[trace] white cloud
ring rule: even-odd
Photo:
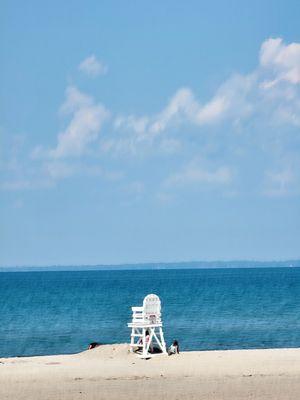
[[[117,170],[113,170],[107,171],[97,163],[90,164],[86,164],[82,162],[73,162],[57,160],[46,161],[43,165],[43,171],[44,175],[56,181],[63,179],[68,178],[75,175],[79,176],[96,177],[100,177],[106,180],[113,181],[119,180],[123,177],[123,173]]]
[[[176,91],[162,111],[156,114],[139,116],[132,115],[116,117],[114,121],[114,128],[119,135],[105,141],[102,145],[102,149],[107,152],[130,154],[135,156],[141,154],[146,151],[153,151],[158,150],[162,153],[168,154],[177,153],[183,148],[188,135],[184,132],[189,130],[189,126],[200,127],[215,126],[226,120],[232,123],[234,130],[238,128],[242,121],[250,117],[255,112],[254,93],[254,88],[257,82],[257,74],[253,73],[245,76],[236,74],[231,77],[223,84],[219,88],[212,98],[205,103],[201,104],[196,98],[193,92],[190,88],[182,88]],[[199,134],[203,131],[199,129]],[[167,133],[169,137],[164,137]]]
[[[188,123],[192,125],[199,126],[215,124],[227,116],[231,100],[224,89],[205,104],[201,105],[196,99],[191,89],[187,88],[180,88],[172,97],[164,109],[156,115],[150,116],[138,116],[132,115],[116,117],[114,121],[114,127],[117,132],[121,133],[121,136],[106,140],[102,145],[102,149],[110,152],[137,155],[142,153],[146,150],[157,148],[161,153],[170,154],[178,152],[182,146],[181,140],[173,137],[161,137],[163,133],[173,128],[177,128]]]
[[[86,152],[89,145],[97,140],[100,131],[103,124],[109,115],[108,111],[103,105],[94,103],[93,98],[81,92],[76,87],[69,87],[66,91],[66,99],[61,108],[61,111],[71,115],[71,120],[65,130],[58,135],[58,142],[56,148],[49,151],[48,153],[51,158],[61,158],[73,156],[80,156]]]
[[[287,188],[296,185],[296,161],[289,169],[273,172],[277,159],[290,160],[290,154],[295,153],[299,142],[297,129],[300,125],[300,43],[285,44],[281,38],[263,41],[260,51],[259,63],[255,69],[247,74],[233,74],[217,88],[205,102],[191,88],[182,87],[175,91],[162,109],[150,114],[120,114],[114,118],[107,131],[103,133],[103,126],[111,113],[91,96],[70,85],[66,91],[66,98],[60,109],[61,116],[70,118],[68,126],[58,135],[56,148],[45,149],[38,145],[32,153],[33,157],[43,159],[43,167],[46,174],[51,179],[60,179],[79,174],[84,170],[83,164],[80,167],[68,164],[77,158],[77,162],[84,156],[101,152],[103,157],[112,162],[120,156],[119,163],[131,156],[137,157],[141,162],[150,156],[161,157],[178,157],[179,162],[186,159],[186,165],[178,172],[170,176],[165,182],[162,193],[169,190],[170,186],[181,186],[186,184],[201,185],[228,185],[233,179],[233,170],[226,165],[236,163],[249,162],[250,153],[265,165],[260,170],[267,169],[265,195],[279,195],[287,192]],[[94,55],[81,62],[80,69],[93,75],[99,73],[99,62]],[[93,174],[92,170],[85,169],[85,174]],[[16,186],[27,186],[20,181]],[[256,179],[261,184],[262,176]],[[66,158],[74,158],[66,163]],[[162,171],[160,179],[164,180]],[[299,159],[299,153],[294,157]],[[86,156],[82,162],[87,162]]]
[[[202,107],[199,107],[199,109],[195,116],[195,120],[199,125],[203,124],[216,122],[217,120],[223,116],[227,110],[229,106],[229,102],[226,96],[217,96],[214,98]]]
[[[255,125],[255,131],[264,126],[272,127],[300,126],[300,98],[299,85],[295,84],[300,82],[299,67],[299,58],[300,44],[296,43],[285,45],[281,39],[268,39],[261,45],[259,66],[247,75],[234,74],[227,79],[206,102],[200,102],[195,95],[191,88],[186,87],[180,88],[176,91],[161,111],[151,115],[122,115],[115,118],[114,125],[116,134],[104,140],[101,144],[101,148],[106,152],[118,154],[130,154],[134,156],[157,151],[171,154],[184,149],[189,133],[189,126],[193,127],[195,133],[196,128],[203,139],[204,135],[207,141],[211,140],[206,132],[210,126],[218,127],[226,125],[231,131],[241,133],[247,124]],[[265,140],[258,137],[257,146]],[[173,139],[174,146],[170,145]],[[222,130],[219,135],[223,135]]]
[[[13,191],[11,192],[18,191],[30,190],[39,189],[44,189],[53,187],[53,182],[47,179],[35,177],[29,176],[19,179],[15,178],[10,180],[5,181],[0,185],[0,189],[4,191]]]
[[[191,116],[193,112],[199,106],[194,97],[192,91],[188,88],[181,88],[176,92],[162,112],[152,118],[152,121],[149,127],[149,132],[156,134],[162,132],[173,122],[178,122],[185,116]]]
[[[226,185],[232,182],[233,175],[231,169],[227,166],[222,166],[215,168],[207,169],[200,163],[196,160],[193,160],[182,168],[182,170],[176,173],[171,175],[165,182],[165,186],[169,187],[176,186],[184,186],[192,184],[197,185]]]
[[[267,40],[262,44],[260,52],[260,64],[255,70],[246,75],[234,74],[221,85],[209,101],[202,103],[198,101],[191,88],[184,87],[177,90],[171,98],[164,109],[157,114],[138,116],[133,115],[117,117],[114,125],[117,130],[132,132],[137,135],[136,140],[141,140],[161,134],[167,130],[187,124],[200,127],[206,125],[216,124],[225,119],[232,122],[233,126],[240,126],[240,122],[253,116],[258,116],[274,123],[281,121],[299,126],[300,99],[299,90],[292,87],[300,82],[300,43],[293,43],[285,45],[281,38]],[[277,87],[278,82],[284,82],[292,86]]]
[[[224,116],[228,105],[226,97],[217,95],[204,105],[201,105],[196,99],[190,88],[180,88],[171,99],[165,109],[161,113],[154,117],[152,122],[149,127],[149,132],[156,134],[165,131],[168,126],[176,123],[189,122],[201,126],[201,125],[214,123]]]
[[[74,86],[70,86],[66,88],[65,97],[66,97],[64,102],[60,108],[60,112],[63,114],[69,114],[73,113],[79,109],[93,105],[94,101],[92,97],[84,93],[79,90]]]
[[[123,128],[131,130],[136,133],[139,134],[144,134],[146,131],[148,127],[149,122],[149,118],[147,117],[135,117],[134,115],[131,115],[127,116],[119,116],[115,118],[114,125],[115,129],[123,129]]]
[[[277,84],[283,80],[292,84],[296,84],[300,83],[300,43],[292,43],[288,45],[284,45],[282,38],[271,38],[262,43],[260,54],[260,63],[263,68],[268,69],[271,75],[273,75],[272,79],[266,79],[263,84],[264,88],[269,88]]]
[[[81,71],[88,75],[88,76],[95,77],[99,75],[103,75],[107,73],[108,69],[107,65],[105,65],[102,61],[98,60],[97,59],[95,55],[91,55],[85,59],[80,63],[78,67],[80,71]]]
[[[46,162],[43,167],[43,169],[46,175],[55,180],[62,179],[72,176],[74,173],[74,166],[68,163],[54,160],[55,161]]]
[[[291,169],[284,169],[280,171],[267,171],[265,174],[265,182],[266,180],[264,194],[271,197],[280,197],[289,195],[291,190],[291,185],[295,182],[295,177]]]
[[[193,124],[201,126],[202,125],[215,123],[224,116],[229,105],[225,95],[217,95],[208,102],[202,105],[197,101],[191,89],[187,88],[181,88],[174,94],[164,109],[159,113],[151,117],[147,116],[137,117],[133,115],[127,116],[117,117],[115,121],[115,128],[130,130],[139,135],[156,135],[163,132],[168,128],[181,123],[189,122]]]
[[[296,102],[293,104],[288,104],[278,107],[276,117],[281,124],[283,124],[287,123],[293,125],[297,127],[300,127],[300,102]]]

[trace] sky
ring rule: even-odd
[[[280,260],[300,258],[300,5],[299,1],[144,1],[32,1],[20,2],[3,0],[0,21],[1,67],[0,72],[0,266],[76,265],[209,260]]]

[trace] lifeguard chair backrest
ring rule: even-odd
[[[149,294],[144,298],[143,303],[143,308],[144,318],[154,322],[160,319],[161,311],[161,304],[160,300],[158,296],[154,294]]]

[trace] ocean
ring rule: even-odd
[[[161,297],[165,338],[168,343],[177,338],[182,350],[244,349],[267,348],[300,347],[300,268],[286,268],[157,269],[141,270],[115,270],[24,272],[0,272],[0,357],[39,355],[50,354],[73,353],[87,349],[89,343],[95,341],[102,343],[121,343],[130,341],[130,331],[127,327],[131,314],[130,306],[141,306],[144,296],[150,293],[154,293]]]

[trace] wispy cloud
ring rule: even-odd
[[[51,148],[37,146],[32,153],[33,158],[39,158],[40,167],[47,178],[54,181],[82,174],[106,177],[109,172],[100,171],[97,165],[93,166],[88,165],[90,159],[102,157],[112,165],[115,161],[125,169],[132,160],[144,162],[152,157],[156,161],[164,159],[176,160],[176,165],[182,165],[170,175],[168,168],[162,169],[161,174],[157,174],[157,186],[161,188],[162,198],[169,198],[169,190],[189,185],[199,187],[229,187],[235,179],[235,173],[250,150],[264,160],[262,169],[252,172],[261,175],[256,177],[257,193],[263,181],[265,185],[264,194],[272,196],[294,193],[290,188],[299,183],[299,174],[296,169],[300,162],[299,155],[295,150],[299,144],[298,131],[300,124],[300,43],[285,44],[281,38],[271,38],[263,42],[259,54],[257,67],[247,74],[235,73],[228,77],[206,101],[201,101],[201,96],[188,87],[182,87],[175,91],[166,102],[164,107],[156,112],[139,114],[132,113],[112,112],[90,95],[81,91],[75,86],[69,86],[66,90],[65,100],[59,110],[59,115],[67,121],[66,127],[57,136],[56,145]],[[94,76],[105,72],[105,67],[93,54],[80,64],[80,70]],[[18,175],[14,183],[8,183],[5,187],[26,188],[30,187],[23,175]],[[296,160],[286,168],[282,168],[281,159],[290,159],[291,152]],[[139,190],[140,186],[132,184],[132,188]],[[17,158],[12,158],[15,165]]]
[[[0,189],[4,191],[12,191],[10,192],[19,191],[41,189],[48,189],[53,187],[54,186],[54,182],[50,180],[43,177],[32,176],[31,177],[29,173],[28,176],[23,178],[24,179],[19,179],[15,177],[13,179],[7,180],[1,183],[0,185]]]
[[[42,167],[43,175],[46,176],[54,181],[63,180],[61,179],[69,178],[75,175],[77,176],[92,177],[99,177],[111,181],[116,181],[120,180],[123,176],[123,172],[119,170],[107,170],[102,167],[97,163],[86,164],[82,162],[74,162],[58,160],[48,160],[44,162]]]
[[[221,84],[214,95],[206,103],[201,103],[196,97],[192,89],[187,87],[179,88],[170,99],[164,109],[156,114],[137,116],[132,114],[127,116],[122,115],[115,118],[114,126],[118,130],[131,132],[137,135],[136,140],[142,140],[163,133],[167,130],[189,124],[199,127],[207,125],[214,125],[226,120],[236,124],[253,116],[269,120],[273,118],[273,123],[278,122],[279,118],[286,123],[299,124],[299,118],[297,114],[300,110],[300,100],[299,89],[296,85],[300,83],[300,43],[285,45],[281,39],[267,39],[261,46],[259,64],[255,70],[246,75],[234,74]],[[285,86],[277,86],[281,82],[285,82]]]
[[[31,152],[30,157],[32,164],[25,163],[24,155],[15,152],[16,145],[12,146],[11,155],[6,165],[5,170],[7,177],[0,186],[1,189],[7,191],[16,191],[55,187],[58,181],[75,176],[83,176],[98,177],[108,180],[119,180],[124,174],[117,169],[105,170],[99,164],[99,160],[89,160],[90,151],[93,143],[97,141],[104,122],[109,118],[110,113],[101,103],[96,103],[92,96],[87,95],[79,90],[74,86],[69,86],[66,90],[65,100],[59,109],[59,115],[64,118],[70,118],[66,128],[57,135],[57,145],[53,148],[46,148],[40,145],[36,146]],[[81,160],[83,156],[87,159],[85,161]]]
[[[183,167],[180,171],[171,175],[167,178],[165,182],[165,186],[169,187],[180,186],[187,186],[192,184],[200,186],[211,185],[227,185],[232,182],[233,174],[231,170],[228,166],[221,166],[214,168],[209,169],[203,165],[197,160],[193,160],[185,165]]]
[[[86,151],[89,145],[97,140],[102,126],[109,116],[109,111],[100,103],[97,104],[92,97],[80,92],[76,87],[72,86],[67,88],[66,93],[66,99],[61,108],[61,111],[67,115],[70,115],[71,119],[66,129],[58,135],[57,144],[56,148],[49,150],[48,154],[52,158],[61,158],[79,156],[83,155]]]
[[[126,152],[135,155],[139,154],[143,148],[159,148],[166,151],[166,155],[179,150],[182,146],[182,141],[186,140],[186,135],[182,134],[175,137],[165,138],[166,133],[180,131],[186,131],[189,126],[195,127],[200,133],[202,127],[211,127],[219,126],[227,120],[234,126],[240,123],[254,114],[255,105],[254,96],[254,88],[258,77],[253,73],[246,76],[236,74],[232,76],[224,83],[219,88],[212,98],[208,101],[204,103],[200,103],[193,92],[190,88],[180,88],[176,92],[170,99],[164,109],[155,115],[145,115],[141,116],[129,115],[120,115],[114,118],[114,129],[121,134],[103,143],[103,150],[118,153]],[[170,145],[173,139],[173,146],[165,146],[168,140]]]
[[[291,186],[295,180],[295,177],[293,173],[290,169],[286,169],[279,171],[267,171],[265,174],[265,184],[264,195],[272,197],[280,197],[289,195],[291,190]]]
[[[204,124],[209,124],[217,122],[225,113],[228,106],[226,97],[221,95],[216,95],[212,100],[202,106],[196,99],[191,89],[187,88],[181,88],[172,96],[167,105],[160,113],[151,117],[147,116],[138,117],[131,115],[127,117],[121,116],[117,117],[115,121],[115,127],[118,129],[124,129],[131,130],[138,134],[156,135],[166,131],[166,129],[180,123],[190,122],[200,126]]]
[[[63,162],[59,160],[53,160],[55,161],[50,160],[52,161],[47,161],[43,164],[42,169],[45,175],[51,178],[52,179],[57,180],[66,178],[70,177],[74,174],[75,170],[74,165],[71,164],[66,162]]]
[[[107,65],[105,64],[101,61],[97,59],[95,55],[91,55],[85,59],[79,64],[78,69],[82,72],[91,77],[95,77],[101,75],[103,75],[107,73],[108,69]]]

